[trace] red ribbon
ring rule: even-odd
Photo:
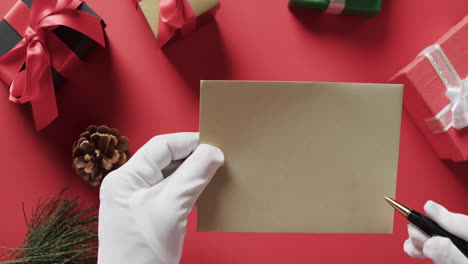
[[[65,26],[80,32],[89,37],[101,45],[105,46],[104,34],[100,20],[95,16],[76,9],[82,2],[82,0],[35,0],[29,12],[21,12],[5,18],[16,29],[14,24],[19,25],[25,21],[29,21],[26,28],[22,34],[23,38],[15,47],[6,54],[0,58],[0,65],[7,72],[15,71],[16,73],[10,86],[10,101],[22,104],[30,101],[32,105],[36,129],[39,130],[45,127],[53,121],[58,115],[57,105],[55,95],[53,79],[51,68],[51,55],[48,48],[47,40],[51,39],[55,33],[50,32],[58,26]],[[17,3],[16,7],[24,10],[24,3]],[[19,71],[26,61],[26,70],[19,72]]]
[[[158,32],[157,40],[160,46],[162,46],[165,44],[174,36],[178,29],[181,29],[181,33],[184,34],[194,30],[196,27],[197,18],[192,8],[187,0],[159,0],[159,9],[160,13],[159,17]],[[138,4],[141,0],[135,0]]]

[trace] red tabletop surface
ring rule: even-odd
[[[365,82],[384,83],[426,46],[433,42],[468,13],[466,0],[441,1],[437,0],[414,1],[400,0],[383,0],[383,11],[372,18],[327,15],[308,11],[292,12],[288,9],[286,0],[224,0],[215,20],[182,39],[172,44],[163,53],[157,46],[146,22],[131,0],[88,0],[89,5],[99,13],[107,23],[108,49],[96,49],[86,62],[73,76],[68,76],[68,82],[58,93],[60,116],[54,123],[40,133],[35,132],[30,113],[26,108],[9,102],[7,87],[0,87],[0,213],[0,245],[13,247],[18,245],[26,231],[20,204],[24,201],[28,210],[38,199],[55,193],[66,186],[92,204],[98,204],[98,190],[85,184],[71,167],[71,147],[74,139],[91,124],[106,124],[120,129],[122,133],[130,138],[133,152],[154,135],[184,131],[198,131],[199,83],[200,79],[304,81]],[[182,263],[369,263],[430,263],[409,258],[402,250],[402,245],[407,236],[405,218],[395,214],[394,234],[261,234],[197,233],[195,212],[189,218],[189,226]],[[454,164],[439,160],[412,122],[407,113],[403,111],[402,120],[397,192],[398,199],[420,211],[425,201],[431,199],[443,204],[453,211],[468,213],[468,163]],[[0,16],[4,15],[16,0],[1,0],[0,5]],[[336,154],[336,160],[349,158]]]

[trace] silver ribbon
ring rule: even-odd
[[[425,121],[431,131],[435,133],[442,133],[447,131],[452,127],[460,129],[468,126],[468,77],[462,80],[440,46],[438,44],[427,47],[417,56],[425,56],[430,62],[446,87],[446,96],[450,99],[451,103],[446,106],[438,113],[433,117],[425,119]]]
[[[325,12],[327,13],[336,14],[341,14],[344,9],[346,5],[346,0],[330,0],[329,6]]]

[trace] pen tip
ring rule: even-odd
[[[388,197],[385,197],[385,199],[387,202],[388,203],[398,211],[403,214],[403,215],[407,217],[411,212],[411,210],[405,206],[397,202],[393,199]]]
[[[383,198],[387,201],[386,202],[393,206],[393,203],[391,202],[394,200],[386,196]]]

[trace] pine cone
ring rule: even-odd
[[[87,131],[83,132],[78,140],[73,143],[73,166],[78,174],[88,183],[93,186],[98,186],[107,174],[123,165],[130,157],[130,153],[128,150],[128,138],[121,136],[118,129],[108,127],[103,125],[98,127],[92,125],[87,128]]]

